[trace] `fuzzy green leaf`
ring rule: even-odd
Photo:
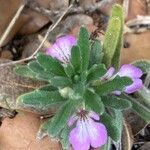
[[[24,65],[18,65],[20,66],[16,66],[14,69],[14,72],[19,75],[25,77],[32,78],[36,79],[36,74],[34,72],[30,70],[28,66]]]
[[[66,125],[69,118],[73,113],[76,108],[77,104],[77,101],[72,100],[68,100],[59,110],[55,116],[54,116],[50,125],[48,129],[48,134],[52,137],[54,137],[58,135],[59,133],[60,135],[61,130],[64,129],[64,128]]]
[[[64,68],[63,67],[59,61],[55,59],[50,56],[45,55],[41,53],[37,55],[37,59],[39,63],[46,71],[51,73],[55,75],[62,76],[66,76],[65,71],[64,73]]]
[[[64,87],[71,86],[72,83],[71,83],[70,79],[69,79],[65,77],[58,76],[54,77],[51,79],[50,84],[55,87],[59,87],[63,88]]]
[[[132,106],[131,102],[125,99],[113,96],[103,96],[102,98],[101,96],[102,101],[106,108],[107,107],[108,107],[119,110],[122,110],[130,108]]]
[[[104,111],[104,106],[102,102],[100,97],[95,93],[91,92],[93,91],[87,90],[86,89],[85,98],[85,103],[86,107],[92,109],[90,110],[97,112],[95,113],[102,114]]]
[[[88,81],[99,79],[101,77],[106,73],[106,69],[104,65],[103,64],[95,65],[97,64],[93,65],[91,69],[89,70],[87,78]]]
[[[78,45],[80,48],[81,55],[82,61],[82,71],[88,70],[87,69],[89,64],[90,52],[90,47],[89,38],[89,34],[86,28],[82,27],[80,29],[78,40]]]
[[[149,122],[150,122],[150,110],[146,107],[137,101],[136,99],[132,98],[129,96],[125,94],[122,96],[126,98],[129,100],[130,100],[130,101],[132,104],[132,110],[146,121]]]
[[[61,134],[61,140],[60,140],[63,150],[68,150],[69,146],[70,146],[69,139],[69,135],[70,131],[69,127],[66,126],[62,131]]]
[[[132,84],[132,80],[130,78],[126,77],[120,77],[118,76],[112,80],[106,82],[102,84],[97,86],[95,89],[97,94],[102,95],[104,95],[112,92],[116,90],[120,90],[118,91],[124,90],[122,89],[131,84]]]
[[[145,73],[146,73],[150,72],[150,60],[140,60],[133,62],[134,65],[138,67]]]
[[[78,46],[74,46],[71,50],[71,60],[70,60],[72,65],[73,65],[75,72],[78,72],[76,73],[80,72],[81,68],[81,57],[80,50]]]
[[[66,101],[65,100],[60,94],[58,91],[50,91],[52,92],[40,90],[35,90],[35,91],[28,93],[22,95],[18,97],[17,102],[19,104],[29,107],[35,108],[37,110],[47,110],[52,107],[62,103]]]
[[[73,66],[70,64],[66,64],[68,65],[64,65],[64,70],[66,74],[69,78],[73,78],[72,77],[75,73]]]
[[[109,23],[105,36],[103,47],[104,55],[103,60],[107,67],[113,66],[117,68],[118,68],[119,64],[118,65],[120,58],[120,52],[122,44],[122,40],[123,24],[123,10],[121,6],[116,4],[117,5],[114,5],[112,10],[112,14],[110,18]]]
[[[44,68],[40,66],[40,65],[37,61],[33,61],[28,64],[28,65],[31,70],[35,73],[36,73],[39,78],[47,80],[50,80],[54,75],[49,72],[48,73],[45,69],[44,71]]]
[[[91,46],[90,59],[90,66],[95,65],[93,64],[98,64],[102,62],[102,60],[104,53],[102,51],[102,46],[100,41],[97,40],[93,41],[93,42]]]
[[[105,127],[106,126],[108,133],[108,134],[111,138],[112,139],[117,142],[119,139],[120,141],[120,131],[119,131],[117,126],[116,125],[115,119],[110,116],[110,115],[105,112],[105,114],[104,112],[101,116],[101,122],[104,123]]]

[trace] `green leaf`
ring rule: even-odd
[[[61,136],[61,140],[60,140],[63,150],[66,149],[64,150],[68,150],[68,149],[70,145],[69,140],[69,135],[70,131],[69,127],[66,126],[62,131]]]
[[[54,75],[49,72],[48,73],[45,69],[44,71],[44,68],[40,66],[40,65],[37,61],[33,61],[28,64],[28,65],[31,70],[35,73],[36,73],[39,78],[47,80],[50,80]]]
[[[102,102],[100,97],[95,93],[91,92],[93,91],[87,90],[86,89],[85,98],[85,105],[86,107],[92,109],[90,110],[97,112],[95,113],[102,114],[104,111],[104,106]]]
[[[137,101],[136,99],[132,98],[129,96],[125,94],[123,94],[123,97],[127,98],[129,101],[130,99],[130,101],[132,104],[132,110],[146,121],[149,122],[150,122],[150,110],[146,107]]]
[[[122,112],[119,110],[113,110],[114,112],[115,119],[114,120],[116,128],[117,127],[119,135],[118,133],[118,140],[117,141],[121,140],[122,133],[123,127],[123,121],[124,121]]]
[[[132,107],[132,106],[131,102],[125,99],[113,96],[113,95],[109,96],[105,96],[101,97],[102,101],[105,106],[105,107],[109,107],[117,110],[122,110],[127,109],[131,107]]]
[[[109,23],[105,36],[103,47],[104,54],[103,61],[106,65],[107,67],[114,66],[116,68],[118,68],[120,59],[120,52],[122,44],[122,40],[123,24],[123,10],[121,6],[116,4],[115,6],[114,4],[112,11],[112,15],[110,17]]]
[[[87,69],[89,64],[90,52],[90,47],[89,38],[89,34],[86,28],[82,27],[80,29],[78,40],[78,46],[80,47],[82,62],[82,71],[88,70]]]
[[[111,62],[111,66],[114,66],[117,70],[120,66],[120,57],[121,51],[123,44],[123,34],[124,20],[124,13],[123,8],[119,5],[115,5],[113,9],[114,9],[113,13],[112,14],[114,17],[119,18],[121,22],[121,26],[119,38],[116,48],[114,55]]]
[[[51,73],[55,75],[62,76],[66,76],[65,71],[64,73],[64,68],[63,67],[59,61],[55,59],[50,56],[45,55],[41,53],[37,55],[37,59],[39,63],[46,71]]]
[[[68,65],[64,65],[64,70],[66,74],[69,78],[73,78],[71,77],[75,74],[73,66],[70,64],[66,64]]]
[[[108,136],[108,140],[106,144],[99,149],[101,150],[110,150],[111,148],[111,140]]]
[[[61,131],[67,124],[67,122],[69,118],[73,113],[75,110],[77,106],[77,101],[72,100],[68,100],[59,110],[53,118],[51,123],[48,129],[48,135],[49,133],[50,137],[54,137],[58,135]]]
[[[72,83],[71,83],[70,79],[69,79],[65,77],[58,76],[54,77],[51,79],[50,84],[55,87],[59,87],[63,88],[64,87],[71,86]]]
[[[103,76],[106,72],[106,69],[104,65],[102,64],[96,65],[96,64],[92,66],[92,69],[91,67],[88,73],[87,80],[89,81],[98,79]]]
[[[34,72],[30,70],[28,66],[24,65],[18,65],[20,66],[16,66],[14,69],[14,72],[19,75],[25,77],[32,78],[36,79],[36,74]]]
[[[75,72],[79,73],[81,69],[81,57],[80,50],[78,46],[74,46],[71,50],[71,59],[70,60],[72,65],[73,65]]]
[[[150,72],[150,60],[146,60],[142,59],[144,60],[140,60],[133,62],[134,65],[138,67],[145,73],[146,73]]]
[[[104,123],[105,127],[106,126],[108,133],[108,134],[111,138],[113,140],[117,142],[119,139],[120,141],[120,132],[116,125],[115,119],[110,116],[110,115],[105,112],[105,114],[104,112],[101,116],[101,122]]]
[[[118,91],[124,90],[122,89],[131,84],[132,84],[132,80],[130,78],[126,77],[120,77],[118,76],[112,80],[102,83],[104,84],[98,85],[95,89],[97,94],[102,95],[108,94],[116,90],[120,90]]]
[[[40,90],[35,90],[35,91],[28,93],[22,95],[18,97],[17,102],[17,104],[21,104],[27,107],[31,107],[37,110],[47,110],[52,107],[62,103],[65,102],[65,99],[62,97],[58,91],[50,91],[52,92]]]
[[[90,59],[90,66],[93,66],[94,64],[98,64],[102,62],[102,60],[104,53],[102,51],[102,46],[100,41],[97,40],[93,41],[93,42],[91,46]]]

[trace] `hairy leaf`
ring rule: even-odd
[[[132,84],[132,80],[130,78],[126,77],[120,77],[118,76],[112,80],[106,82],[100,85],[95,88],[97,94],[102,95],[104,95],[112,92],[116,90],[123,90],[123,88],[124,88],[128,85]]]
[[[46,71],[51,73],[55,75],[66,76],[65,71],[64,73],[64,68],[63,67],[59,61],[55,59],[50,56],[45,55],[40,53],[40,54],[37,55],[37,59],[39,63]]]
[[[35,90],[35,91],[28,93],[22,95],[18,97],[17,101],[18,105],[24,105],[24,107],[30,107],[40,110],[47,110],[52,107],[62,103],[66,101],[65,100],[60,94],[58,91],[50,91],[52,92],[40,90]]]
[[[89,64],[90,52],[90,47],[89,38],[89,34],[86,28],[82,27],[80,29],[78,40],[78,46],[80,47],[82,62],[82,71],[88,70],[87,69]]]
[[[102,102],[100,97],[95,93],[91,92],[93,91],[87,90],[86,89],[85,98],[85,103],[86,107],[92,109],[90,110],[97,112],[95,113],[102,114],[104,111],[104,106]]]
[[[105,107],[109,107],[114,109],[121,110],[127,109],[131,107],[132,106],[131,102],[127,100],[122,98],[116,97],[112,95],[113,96],[105,96],[101,97],[102,99],[102,101],[105,106]]]
[[[102,46],[100,41],[97,40],[93,41],[93,42],[91,46],[90,59],[90,66],[95,65],[93,64],[98,64],[102,62],[102,60],[104,53],[102,51]]]

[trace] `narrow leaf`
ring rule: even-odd
[[[138,102],[136,99],[132,98],[129,96],[125,94],[124,93],[123,97],[128,98],[132,104],[132,110],[146,121],[149,122],[150,122],[150,110],[146,107]]]
[[[79,46],[81,51],[82,65],[82,71],[88,70],[87,69],[89,64],[90,52],[90,47],[89,38],[89,34],[86,28],[82,27],[80,29],[78,41],[78,46]]]
[[[62,103],[66,101],[65,100],[63,97],[62,98],[58,91],[50,91],[52,92],[40,90],[35,90],[35,91],[28,93],[22,95],[18,97],[17,102],[18,104],[25,105],[25,107],[31,107],[36,109],[37,110],[47,110],[52,107]]]
[[[57,77],[53,77],[50,82],[51,85],[55,87],[59,87],[63,88],[64,87],[71,86],[72,83],[71,82],[68,78],[59,76],[55,76]]]
[[[120,133],[116,125],[115,126],[115,122],[114,118],[113,118],[108,114],[106,112],[101,115],[101,119],[102,123],[104,123],[107,129],[108,133],[108,134],[111,138],[112,139],[117,142],[118,141],[120,137]]]
[[[72,77],[75,73],[73,66],[70,64],[66,64],[68,65],[64,65],[64,70],[66,74],[69,78],[73,78]]]
[[[98,65],[93,65],[92,68],[91,67],[88,73],[87,79],[88,81],[92,80],[96,80],[103,76],[106,72],[106,69],[104,65],[100,64]]]
[[[102,60],[104,53],[102,51],[102,46],[100,41],[97,40],[93,41],[93,42],[91,46],[90,59],[90,66],[93,66],[94,64],[98,64],[102,62]]]
[[[93,91],[87,90],[86,89],[85,98],[85,104],[87,108],[89,108],[99,114],[102,114],[104,111],[104,106],[102,102],[100,97],[95,93],[91,92]]]
[[[132,84],[132,80],[130,78],[126,77],[121,77],[117,76],[115,79],[111,80],[100,85],[95,88],[95,89],[97,93],[97,94],[102,95],[104,95],[112,92],[116,90],[120,90],[118,91],[124,90],[122,89],[131,84]]]
[[[140,60],[133,62],[134,65],[138,67],[145,73],[146,73],[150,72],[150,60],[146,60],[142,59],[144,60]]]
[[[111,62],[111,66],[113,66],[117,69],[119,68],[120,64],[120,55],[123,44],[123,34],[124,20],[124,15],[123,8],[119,5],[115,5],[113,9],[115,10],[112,12],[112,15],[115,19],[115,17],[119,19],[121,23],[121,27],[118,41],[114,55]]]
[[[31,70],[35,73],[36,73],[38,77],[46,80],[50,80],[54,75],[49,72],[48,73],[45,69],[44,71],[44,68],[40,66],[40,65],[37,61],[33,61],[28,64],[28,65]]]
[[[121,110],[127,109],[131,107],[132,106],[131,102],[127,100],[122,98],[116,97],[112,95],[113,96],[105,96],[101,97],[102,99],[102,101],[105,106],[105,107],[109,107],[114,109]]]
[[[40,65],[47,71],[53,74],[62,76],[66,76],[65,71],[64,73],[64,68],[63,67],[59,61],[51,57],[40,53],[40,54],[37,55],[37,59]]]
[[[105,36],[103,47],[104,55],[103,60],[107,67],[110,67],[112,64],[115,68],[116,65],[118,68],[118,64],[120,56],[120,52],[122,44],[122,39],[123,23],[123,11],[121,6],[119,5],[114,5],[112,11],[112,15],[110,17],[109,23]]]
[[[78,46],[74,46],[71,50],[71,60],[70,60],[72,65],[73,65],[75,72],[78,72],[76,73],[80,72],[81,68],[81,57],[80,50]]]
[[[21,76],[31,78],[35,78],[36,80],[36,74],[32,71],[30,70],[28,66],[22,65],[15,67],[14,70],[15,73]]]
[[[68,100],[60,109],[57,113],[52,120],[51,124],[48,129],[48,134],[53,137],[57,136],[61,131],[67,124],[67,122],[69,118],[72,114],[76,107],[77,102],[73,100]]]

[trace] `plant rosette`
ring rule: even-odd
[[[62,146],[62,149],[67,149],[71,147],[75,150],[88,150],[91,148],[98,148],[109,149],[112,142],[120,142],[122,133],[124,119],[122,111],[130,108],[137,112],[137,107],[141,117],[148,121],[150,120],[149,111],[143,105],[128,98],[127,95],[135,92],[141,89],[143,86],[142,80],[140,79],[143,73],[141,69],[131,64],[125,64],[120,67],[120,52],[122,44],[123,20],[123,14],[122,7],[118,5],[115,5],[112,10],[112,14],[108,26],[103,44],[96,39],[90,39],[89,33],[85,27],[81,27],[78,38],[71,35],[60,36],[51,47],[47,49],[45,54],[41,53],[37,54],[36,59],[30,62],[26,65],[18,66],[15,68],[15,72],[20,75],[40,80],[45,81],[46,85],[29,93],[26,93],[18,97],[17,101],[18,105],[22,104],[25,109],[33,109],[44,112],[48,112],[48,110],[55,108],[56,112],[53,117],[50,118],[41,125],[38,135],[38,138],[42,138],[46,134],[50,137],[59,140]]]

